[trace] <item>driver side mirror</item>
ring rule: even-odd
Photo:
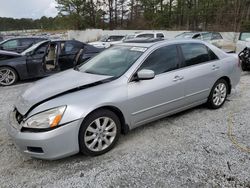
[[[3,46],[0,46],[0,50],[3,50]]]
[[[138,71],[135,77],[134,81],[145,80],[149,80],[154,78],[155,76],[155,72],[152,70],[147,69],[143,69],[139,71]]]

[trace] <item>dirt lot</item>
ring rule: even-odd
[[[29,83],[20,84],[12,87],[0,88],[0,183],[1,187],[201,187],[250,187],[250,130],[249,126],[250,118],[250,73],[243,73],[240,85],[235,89],[221,110],[208,110],[205,106],[198,107],[141,127],[122,137],[116,147],[110,152],[104,155],[92,158],[79,155],[57,161],[45,161],[28,158],[19,153],[8,136],[4,127],[7,120],[7,114],[19,94]],[[227,135],[231,127],[232,132],[231,137]]]

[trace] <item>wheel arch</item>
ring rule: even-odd
[[[118,108],[114,106],[106,105],[108,106],[105,106],[99,107],[93,110],[87,114],[83,121],[84,123],[84,121],[88,116],[96,111],[103,109],[109,110],[116,114],[118,117],[120,121],[121,125],[121,132],[122,134],[126,134],[128,133],[130,129],[127,123],[126,122],[125,118],[121,110]]]
[[[229,89],[228,90],[228,94],[231,94],[232,87],[230,78],[226,76],[222,76],[224,77],[219,78],[216,82],[219,80],[223,79],[224,80],[227,82]]]
[[[17,71],[15,67],[8,65],[0,65],[0,68],[5,67],[13,69],[17,75],[17,80],[20,80],[20,76],[18,71]]]

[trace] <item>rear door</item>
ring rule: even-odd
[[[134,81],[131,80],[128,84],[128,100],[127,107],[131,113],[131,119],[133,125],[138,126],[144,123],[164,116],[168,113],[182,107],[183,103],[184,90],[181,77],[182,71],[178,69],[180,65],[179,57],[178,52],[176,45],[171,45],[169,46],[165,46],[158,49],[151,53],[143,63],[138,70],[147,69],[153,70],[156,74],[155,78],[150,80]]]
[[[66,42],[61,42],[61,49],[59,55],[58,64],[61,71],[64,70],[71,68],[74,66],[74,60],[77,54],[80,50],[84,48],[84,44],[76,41],[64,41]]]
[[[185,92],[186,104],[190,104],[198,102],[206,99],[209,95],[211,89],[214,84],[219,77],[220,66],[221,66],[217,56],[213,53],[211,49],[209,49],[206,45],[198,43],[186,43],[184,44],[180,44],[179,47],[183,55],[183,61],[182,70],[183,70],[182,74],[184,78],[183,80],[184,88]]]

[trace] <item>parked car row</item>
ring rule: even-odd
[[[15,144],[22,153],[35,158],[51,160],[67,157],[80,152],[86,155],[94,156],[106,153],[114,147],[118,140],[121,133],[125,133],[144,124],[158,119],[196,106],[205,103],[212,109],[220,108],[225,102],[232,89],[239,83],[241,73],[239,59],[236,54],[228,54],[211,44],[200,40],[173,40],[145,39],[136,39],[117,44],[100,53],[84,64],[80,65],[76,68],[65,71],[38,81],[31,85],[23,94],[19,96],[13,110],[10,114],[7,129]]]
[[[23,80],[33,78],[40,78],[71,68],[84,62],[106,48],[108,48],[113,45],[132,40],[137,40],[138,43],[140,39],[157,39],[162,40],[166,38],[162,32],[143,32],[127,35],[115,35],[103,36],[100,41],[87,44],[74,40],[50,40],[40,37],[21,37],[5,40],[0,43],[0,85],[5,86],[11,85],[15,83],[19,80]],[[197,39],[206,41],[228,52],[234,51],[227,49],[227,46],[220,33],[216,32],[184,32],[174,37],[177,39]],[[239,37],[239,42],[237,42],[237,51],[241,50],[246,44],[247,40],[250,36],[248,32],[242,32]],[[241,54],[242,66],[246,71],[245,65],[247,61],[243,59]],[[15,53],[10,53],[10,51],[17,52]]]
[[[100,41],[94,42],[89,43],[89,44],[99,48],[108,48],[113,45],[128,40],[136,38],[159,38],[164,39],[165,37],[163,33],[161,32],[142,32],[138,33],[125,35],[106,35],[100,38],[102,39],[98,40]]]
[[[44,40],[32,46],[21,53],[18,53],[6,51],[0,51],[0,85],[7,86],[11,85],[15,83],[19,80],[24,80],[34,78],[39,78],[51,75],[56,73],[73,67],[82,63],[86,61],[90,58],[94,56],[103,50],[92,46],[75,40]]]

